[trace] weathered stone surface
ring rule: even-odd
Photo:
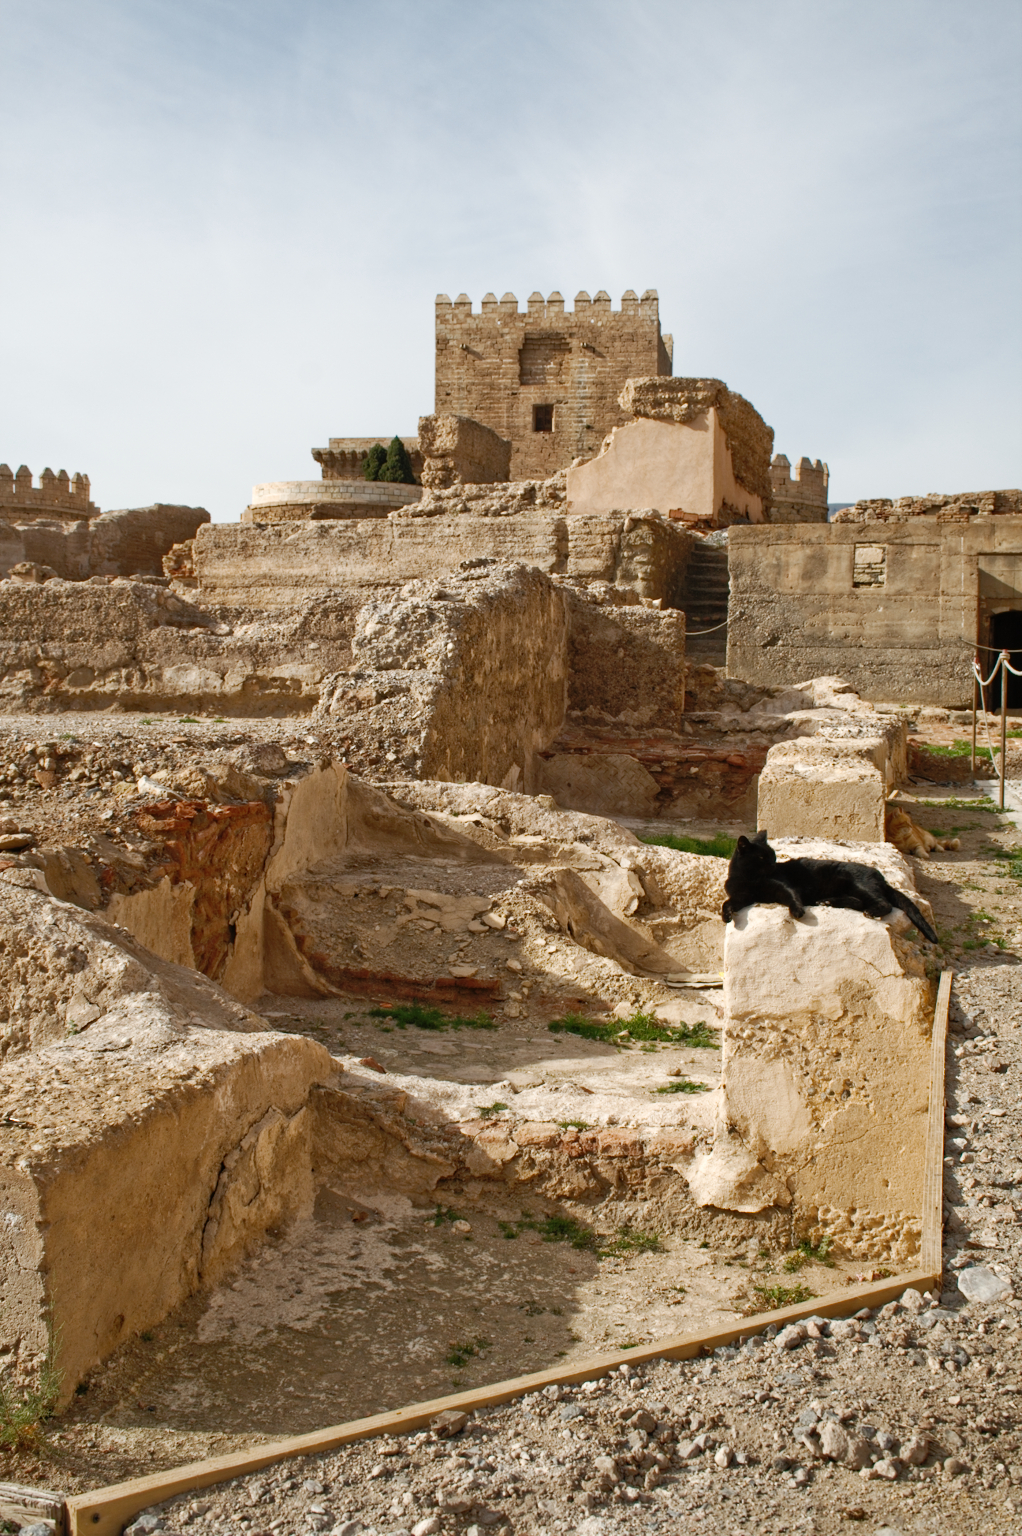
[[[421,477],[422,486],[440,489],[462,484],[490,484],[508,482],[510,474],[511,443],[479,422],[463,416],[439,414],[419,418],[419,441],[425,461]]]
[[[686,425],[694,425],[712,410],[726,439],[735,479],[765,509],[770,503],[771,487],[769,470],[774,433],[750,403],[717,379],[672,377],[668,378],[631,377],[619,397],[622,407],[635,418]]]
[[[757,683],[791,684],[820,671],[839,673],[866,699],[960,707],[972,701],[971,660],[977,638],[988,644],[989,619],[995,610],[1022,607],[1022,518],[1015,513],[942,524],[937,517],[916,517],[900,523],[869,525],[868,536],[856,525],[736,528],[729,533],[730,608],[727,663],[729,674]]]
[[[842,908],[814,907],[797,923],[776,906],[753,906],[739,912],[727,926],[725,941],[725,1001],[727,1010],[720,1112],[713,1151],[692,1167],[704,1202],[723,1192],[729,1208],[748,1209],[747,1189],[766,1191],[768,1175],[792,1199],[795,1230],[811,1232],[814,1243],[827,1236],[840,1252],[906,1262],[919,1248],[929,1077],[929,1041],[934,993],[916,949],[896,937],[891,925]],[[856,853],[886,870],[897,860],[904,881],[908,870],[889,844]],[[825,845],[799,843],[790,851],[826,857]]]

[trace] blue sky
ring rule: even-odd
[[[436,292],[563,292],[658,288],[663,328],[675,334],[675,373],[718,376],[750,399],[775,429],[777,449],[829,460],[832,499],[1022,485],[1022,244],[1020,224],[1022,9],[1017,0],[615,0],[0,0],[4,86],[0,102],[0,338],[0,461],[87,471],[103,508],[166,500],[206,505],[216,518],[237,518],[254,482],[317,475],[308,450],[333,435],[412,433],[433,402],[433,300]]]

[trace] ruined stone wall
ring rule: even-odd
[[[424,486],[441,489],[460,484],[491,484],[508,482],[510,475],[511,444],[489,428],[468,418],[449,414],[419,417],[419,439],[423,449],[424,465],[421,478]]]
[[[774,523],[825,523],[828,519],[829,468],[818,459],[814,464],[806,455],[800,459],[792,475],[790,462],[785,454],[776,454],[770,463],[770,476],[772,491],[772,502],[767,520]]]
[[[325,712],[356,717],[370,709],[383,710],[370,729],[380,734],[395,730],[401,733],[416,777],[456,782],[475,781],[531,792],[537,787],[537,754],[551,743],[565,716],[568,661],[568,622],[563,593],[544,575],[528,566],[499,566],[484,561],[440,580],[410,582],[395,597],[381,597],[362,608],[352,643],[353,666],[324,701]]]
[[[149,507],[111,511],[86,519],[39,518],[28,522],[4,522],[0,515],[0,577],[13,567],[27,561],[44,567],[67,580],[80,581],[94,575],[162,574],[162,557],[175,543],[192,538],[199,525],[211,519],[205,509],[178,505],[156,504]]]
[[[671,730],[679,730],[684,710],[685,668],[685,615],[678,610],[592,601],[599,593],[587,594],[566,590],[570,620],[568,706],[571,711],[594,718],[624,719],[631,724],[653,723]]]
[[[575,296],[574,312],[565,312],[564,298],[556,291],[546,299],[534,292],[523,314],[513,294],[484,296],[479,314],[473,315],[471,300],[463,293],[452,303],[446,294],[436,300],[436,412],[463,415],[488,426],[512,444],[511,479],[545,478],[580,457],[591,458],[610,429],[626,420],[617,398],[628,377],[670,374],[673,340],[661,336],[656,291],[648,289],[640,299],[631,289],[622,296],[620,311],[612,311],[610,296],[602,290],[592,299],[584,291]]]
[[[695,426],[712,410],[725,438],[735,480],[765,508],[769,506],[771,493],[770,464],[774,433],[748,400],[731,390],[721,380],[709,378],[669,378],[629,377],[620,397],[620,405],[633,418]]]
[[[841,675],[866,699],[960,706],[972,701],[971,658],[976,642],[986,643],[985,627],[994,611],[1022,608],[1022,517],[1008,515],[948,523],[925,517],[895,524],[733,528],[729,534],[730,610],[727,666],[730,675],[763,684],[794,684],[815,674]]]
[[[550,575],[587,582],[604,581],[673,606],[679,597],[692,537],[665,519],[644,514],[564,517],[525,514],[511,517],[474,517],[392,518],[359,522],[306,522],[258,527],[212,523],[198,530],[194,547],[195,568],[203,603],[245,606],[268,613],[332,589],[373,591],[455,570],[465,560],[485,558],[529,564]]]
[[[934,516],[940,522],[967,522],[974,517],[1022,514],[1022,489],[942,494],[933,493],[920,497],[904,497],[897,500],[886,498],[865,499],[835,512],[834,523],[903,522],[915,517]]]

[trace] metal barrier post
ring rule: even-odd
[[[1000,784],[999,807],[1003,812],[1005,805],[1006,749],[1006,723],[1009,652],[1002,650],[998,659],[1000,671],[1001,691],[1000,726]]]
[[[971,771],[973,780],[975,780],[976,768],[977,724],[978,688],[977,672],[980,666],[978,654],[974,663],[973,686],[971,749]]]

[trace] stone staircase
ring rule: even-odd
[[[716,547],[700,541],[690,556],[686,575],[684,609],[686,616],[686,657],[691,660],[721,666],[726,662],[728,602],[729,586],[727,547]],[[713,633],[699,635],[694,632],[713,629]]]

